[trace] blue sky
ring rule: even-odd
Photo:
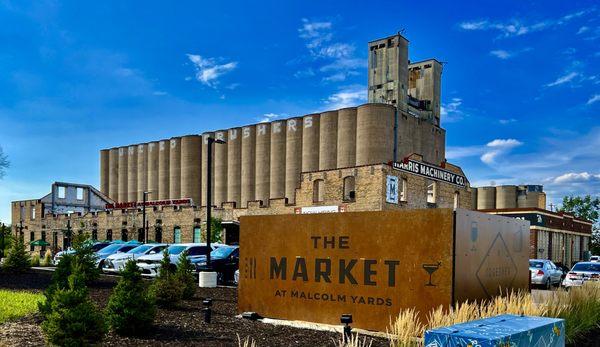
[[[402,30],[410,42],[409,57],[414,61],[435,57],[444,63],[442,94],[443,108],[442,125],[447,131],[447,158],[463,167],[472,184],[544,184],[550,200],[556,204],[564,194],[600,194],[600,6],[591,2],[540,1],[488,2],[449,2],[423,5],[400,1],[384,3],[374,13],[366,2],[339,1],[195,2],[181,1],[171,4],[155,1],[136,2],[114,1],[79,2],[35,1],[0,1],[0,144],[12,164],[0,185],[0,221],[10,222],[9,201],[41,197],[48,192],[53,181],[71,181],[98,185],[99,149],[224,128],[366,102],[367,42]]]

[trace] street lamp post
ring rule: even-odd
[[[151,193],[152,192],[146,191],[144,191],[143,194],[143,204],[142,208],[143,216],[142,226],[144,229],[144,233],[145,243],[149,242],[148,241],[148,228],[146,220],[146,209],[147,195]]]

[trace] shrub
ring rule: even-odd
[[[182,298],[183,292],[183,286],[177,279],[172,265],[170,261],[168,252],[165,250],[163,253],[163,258],[160,265],[158,275],[150,288],[150,293],[156,300],[157,305],[160,307],[175,307]]]
[[[102,340],[106,332],[106,328],[102,314],[89,298],[87,289],[85,285],[85,275],[79,267],[75,266],[72,273],[69,277],[69,284],[67,289],[58,289],[54,292],[51,302],[51,311],[41,326],[47,340],[50,344],[62,346],[83,346],[97,344]]]
[[[189,252],[185,251],[180,254],[175,275],[178,282],[180,282],[183,289],[182,294],[182,299],[189,299],[193,298],[196,290],[197,284],[196,278],[194,274],[195,269],[188,257],[188,253]]]
[[[40,255],[38,253],[34,253],[32,257],[31,258],[31,266],[34,267],[39,267],[40,265]]]
[[[52,253],[50,250],[46,250],[46,251],[43,258],[41,262],[41,266],[47,267],[52,265]]]
[[[96,255],[92,248],[93,244],[88,234],[79,234],[74,237],[73,242],[73,249],[75,250],[74,257],[77,264],[80,268],[84,276],[86,284],[88,284],[99,278],[100,270],[96,263]]]
[[[9,272],[16,273],[21,273],[25,272],[30,269],[31,263],[30,257],[25,248],[23,237],[20,237],[12,243],[12,246],[8,253],[3,265],[4,269]]]
[[[141,335],[150,329],[156,313],[156,305],[154,299],[148,292],[144,286],[140,270],[134,261],[130,260],[126,264],[124,269],[121,273],[122,277],[119,282],[109,300],[106,310],[106,319],[110,328],[120,335],[129,336]]]
[[[64,254],[61,258],[57,265],[55,270],[52,276],[51,282],[44,292],[46,300],[38,304],[38,308],[42,316],[42,317],[46,318],[51,311],[51,302],[55,292],[59,289],[67,289],[69,285],[69,277],[71,274],[74,261],[74,256],[70,254]]]

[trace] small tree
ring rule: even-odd
[[[149,294],[143,283],[141,273],[134,260],[130,260],[126,264],[124,269],[121,273],[122,277],[119,282],[109,300],[106,310],[106,319],[110,328],[120,335],[129,336],[133,336],[140,335],[148,331],[151,327],[156,314],[156,306],[154,298]]]
[[[170,261],[169,255],[166,249],[163,253],[163,258],[160,264],[158,276],[150,287],[150,293],[156,300],[157,305],[160,307],[175,307],[182,298],[183,292],[183,286],[177,279],[175,275],[175,270]]]
[[[194,296],[197,286],[197,282],[194,273],[195,269],[188,257],[188,253],[187,250],[180,254],[177,265],[176,276],[177,279],[181,284],[183,288],[182,297],[184,299],[190,299]]]
[[[73,264],[75,261],[74,255],[70,254],[64,254],[58,263],[52,277],[50,285],[45,289],[44,294],[46,299],[38,303],[38,309],[43,317],[46,318],[51,312],[51,302],[54,295],[57,290],[64,290],[68,288],[69,284],[69,277],[72,272]]]
[[[31,260],[29,254],[25,248],[23,237],[18,237],[13,243],[11,248],[8,253],[7,257],[4,262],[3,266],[5,270],[14,273],[21,273],[25,272],[30,269],[31,264]]]
[[[96,265],[96,255],[92,248],[93,244],[88,234],[81,234],[74,236],[73,241],[74,257],[77,264],[80,268],[84,276],[86,284],[88,284],[99,278],[100,270]]]
[[[222,241],[222,220],[218,218],[211,217],[211,242],[216,243],[221,243]],[[203,243],[207,241],[206,229],[205,232],[202,236]]]
[[[56,290],[52,297],[51,304],[51,311],[41,326],[46,338],[50,344],[61,346],[84,346],[98,344],[103,338],[106,332],[106,327],[102,313],[98,309],[89,298],[87,288],[85,284],[85,276],[79,266],[75,266],[68,280],[69,284],[67,289],[60,289]]]
[[[46,251],[43,258],[41,262],[41,266],[47,267],[52,265],[52,253],[50,250],[46,250]]]

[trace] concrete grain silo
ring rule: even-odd
[[[477,210],[477,204],[478,188],[474,187],[471,187],[471,209],[473,210]]]
[[[175,137],[170,139],[169,144],[170,144],[169,155],[169,199],[179,199],[181,196],[181,137]]]
[[[496,188],[492,186],[487,187],[478,187],[477,206],[479,210],[490,209],[496,209]]]
[[[159,200],[159,146],[160,148],[159,142],[155,141],[147,144],[148,160],[148,191],[151,193],[148,198],[150,200]]]
[[[303,131],[303,122],[302,118],[294,118],[286,120],[286,146],[285,169],[285,198],[287,196],[289,204],[295,202],[295,189],[299,186],[301,167],[302,167]]]
[[[148,145],[145,143],[137,145],[137,201],[143,201],[143,192],[148,190]],[[151,199],[151,195],[146,198]]]
[[[496,186],[496,204],[495,208],[498,209],[517,208],[517,187],[514,185],[505,185],[501,186]]]
[[[539,185],[525,185],[518,187],[518,191],[517,206],[520,208],[539,208],[546,209],[546,195],[543,191],[543,186]]]
[[[394,107],[386,104],[366,104],[358,107],[357,112],[356,154],[356,165],[364,165],[389,162],[393,159],[394,133]]]
[[[285,166],[286,144],[286,126],[284,121],[271,122],[271,138],[270,161],[270,198],[283,198],[285,195]]]
[[[222,203],[227,201],[227,172],[228,164],[227,157],[228,153],[227,134],[227,130],[215,132],[215,139],[225,141],[225,144],[214,144],[214,181],[214,204],[218,207],[222,207]]]
[[[207,157],[208,149],[208,138],[214,138],[214,132],[207,132],[202,134],[202,158],[201,177],[202,181],[201,190],[201,199],[198,206],[205,206],[207,203],[207,194],[208,190],[207,186],[208,180],[208,155]],[[212,174],[211,181],[211,185],[212,187],[211,192],[212,200],[211,205],[215,206],[214,205],[214,194],[215,188],[214,184],[215,180],[214,173],[214,144],[213,146],[212,153],[213,165],[211,169]]]
[[[337,146],[337,168],[351,167],[356,165],[356,129],[357,107],[351,107],[338,110]]]
[[[109,183],[108,196],[114,201],[118,202],[118,176],[119,172],[118,168],[119,160],[119,152],[118,148],[111,148],[109,151]]]
[[[118,152],[119,150],[118,169],[118,192],[119,202],[128,202],[128,151],[127,147],[119,147]]]
[[[301,171],[304,172],[315,171],[319,170],[319,148],[320,126],[320,114],[311,114],[303,117],[302,144],[302,164]]]
[[[256,167],[256,126],[248,126],[242,128],[241,161],[241,190],[240,194],[241,206],[243,208],[247,207],[248,201],[255,201]]]
[[[169,169],[170,171],[170,147],[169,140],[159,140],[158,161],[158,194],[157,198],[160,200],[164,200],[169,199],[170,195],[170,186],[169,182],[170,176]]]
[[[109,186],[109,164],[110,150],[106,149],[100,150],[100,190],[103,194],[108,196]]]
[[[228,130],[228,140],[227,147],[228,151],[227,156],[227,202],[236,202],[236,207],[240,207],[241,203],[241,174],[242,130],[241,128],[233,128]]]
[[[138,180],[138,166],[137,149],[137,145],[133,145],[128,147],[128,185],[127,189],[128,193],[128,201],[137,201],[137,196],[138,190],[137,186]]]
[[[201,182],[202,160],[202,138],[198,135],[189,135],[181,137],[181,198],[191,198],[196,206],[200,206],[202,200],[201,197]]]
[[[321,113],[320,118],[319,154],[319,170],[327,170],[336,168],[337,162],[337,139],[338,117],[338,111],[330,111]]]
[[[262,201],[263,205],[268,205],[270,196],[270,168],[271,146],[271,123],[262,123],[257,125],[256,126],[256,142],[255,159],[256,157],[255,166],[255,199]]]

